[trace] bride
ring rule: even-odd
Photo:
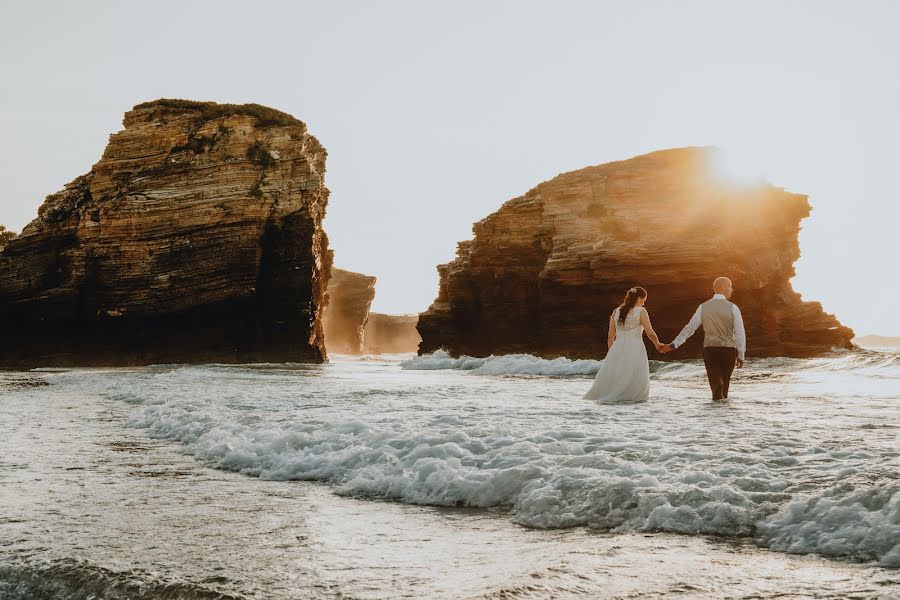
[[[608,353],[603,361],[592,386],[584,398],[604,403],[627,402],[643,402],[649,398],[649,362],[642,335],[645,331],[658,350],[663,347],[652,327],[649,316],[644,306],[648,295],[643,287],[633,287],[627,292],[621,305],[615,309],[610,317],[608,339]]]

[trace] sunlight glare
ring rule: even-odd
[[[767,182],[761,166],[761,161],[752,153],[744,149],[724,148],[717,148],[713,154],[713,163],[715,171],[722,180],[733,185],[747,186],[752,185],[761,185]]]

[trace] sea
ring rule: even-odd
[[[454,358],[441,351],[429,355],[333,356],[327,364],[159,365],[137,368],[48,369],[0,372],[0,595],[1,599],[105,599],[646,598],[900,598],[900,349],[838,351],[815,359],[752,359],[736,374],[728,403],[711,403],[701,362],[651,363],[651,398],[645,403],[604,405],[581,399],[601,363],[591,360],[543,359],[527,355]]]

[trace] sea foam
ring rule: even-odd
[[[514,354],[479,358],[466,356],[454,358],[446,350],[440,350],[421,356],[416,356],[401,362],[401,368],[409,370],[461,370],[480,375],[530,375],[547,376],[594,375],[600,367],[600,361],[583,359],[573,360],[563,357],[548,360],[526,354]]]
[[[783,425],[671,405],[656,407],[565,407],[550,411],[544,395],[554,381],[497,380],[492,388],[471,388],[484,404],[481,409],[443,389],[437,397],[428,382],[399,382],[398,387],[419,389],[398,404],[387,389],[366,397],[353,390],[334,391],[330,404],[291,403],[289,397],[319,394],[320,380],[296,380],[292,391],[223,368],[214,373],[186,369],[157,374],[154,381],[134,381],[109,392],[139,404],[128,422],[153,436],[183,442],[186,451],[215,467],[273,480],[312,480],[333,484],[337,493],[426,505],[506,508],[514,521],[532,528],[590,526],[615,531],[655,531],[752,537],[761,545],[789,552],[814,552],[900,567],[900,485],[894,476],[874,481],[865,476],[866,465],[880,461],[888,474],[896,462],[897,453],[877,456],[856,447],[849,436],[842,444],[823,443],[822,433],[804,436],[803,423],[795,422],[796,434],[778,429]],[[518,356],[485,358],[470,371],[501,365],[497,373],[537,371],[572,374],[578,361],[557,362]],[[433,355],[416,364],[475,365],[465,360]],[[507,416],[500,418],[488,408],[501,401]],[[562,380],[558,385],[584,384],[583,380]],[[214,382],[224,389],[206,390],[203,385]],[[259,397],[260,389],[276,396]]]

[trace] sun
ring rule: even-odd
[[[766,184],[766,179],[758,159],[750,152],[745,149],[737,148],[715,148],[712,155],[713,168],[716,175],[724,181],[733,185],[749,186]]]

